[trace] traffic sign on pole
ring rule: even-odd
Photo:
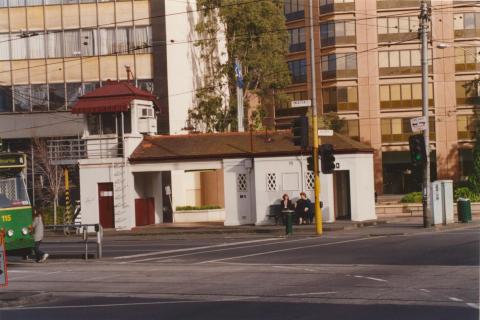
[[[7,267],[6,253],[5,249],[4,234],[0,232],[0,287],[6,287],[8,286]]]
[[[413,132],[419,132],[425,130],[427,123],[426,117],[422,116],[420,117],[418,117],[410,119],[411,128]]]
[[[291,106],[292,108],[299,107],[310,107],[312,104],[311,100],[293,100],[295,101],[291,101]]]

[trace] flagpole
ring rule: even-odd
[[[243,93],[243,81],[241,64],[238,58],[236,58],[235,61],[235,70],[237,81],[236,80],[237,106],[237,116],[238,128],[238,132],[244,132],[244,114]]]

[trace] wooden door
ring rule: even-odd
[[[344,219],[351,220],[351,210],[350,193],[349,170],[339,170],[341,171],[334,170],[334,200],[335,215],[336,219]]]
[[[98,183],[99,212],[99,220],[101,225],[105,228],[115,228],[114,217],[114,200],[113,187],[113,183]]]
[[[135,214],[136,226],[143,226],[148,225],[155,224],[155,209],[154,198],[139,198],[135,200]]]

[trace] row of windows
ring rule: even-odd
[[[467,139],[469,140],[474,139],[475,135],[476,125],[475,127],[476,121],[475,123],[476,120],[474,115],[458,115],[457,118],[457,129],[458,139]]]
[[[409,49],[407,50],[399,50],[385,51],[379,52],[379,68],[387,68],[406,67],[410,67],[421,66],[421,53],[419,49]],[[428,51],[428,64],[432,65],[431,55],[432,57],[431,51]]]
[[[358,110],[358,91],[356,86],[350,86],[348,87],[335,87],[327,88],[323,89],[322,93],[323,101],[323,106],[324,112],[334,112],[354,110]]]
[[[456,100],[458,105],[480,105],[480,86],[478,82],[472,81],[456,81]]]
[[[454,14],[454,30],[476,29],[480,29],[480,13],[477,13],[472,12],[468,13],[462,13]]]
[[[471,71],[475,70],[480,71],[480,47],[470,47],[462,48],[464,47],[455,48],[455,67],[456,71]]]
[[[357,64],[356,53],[338,53],[334,54],[325,55],[321,57],[322,77],[324,79],[330,79],[338,77],[338,78],[353,77],[357,77]]]
[[[413,83],[411,84],[400,84],[380,85],[380,104],[381,108],[405,108],[422,107],[422,83]],[[433,106],[433,84],[429,82],[428,87],[429,104]]]
[[[410,122],[410,118],[382,118],[381,121],[381,130],[382,142],[403,142],[408,141],[409,136],[412,134],[411,126]],[[435,139],[435,124],[433,118],[429,118],[430,139]]]
[[[59,0],[0,0],[0,7],[14,7],[25,6],[46,5],[69,4],[86,3],[107,2],[111,2],[116,1],[114,0]],[[128,1],[130,0],[115,0],[117,1]]]
[[[322,46],[338,44],[350,42],[355,42],[355,20],[349,20],[348,21],[342,20],[338,20],[336,21],[331,21],[325,22],[320,24],[320,38]],[[346,40],[353,40],[351,41],[345,41]],[[348,37],[350,39],[344,39]]]
[[[105,55],[119,53],[147,53],[151,51],[150,47],[152,42],[151,31],[151,27],[139,27],[133,28],[129,27],[127,28],[116,28],[73,30],[69,30],[50,32],[46,34],[36,34],[26,37],[21,34],[0,34],[0,60],[34,59],[85,56]]]
[[[419,20],[418,16],[404,16],[398,17],[378,18],[378,34],[404,33],[417,32],[419,27]]]
[[[8,86],[0,86],[0,112],[29,112],[52,111],[65,110],[71,107],[77,101],[78,97],[96,89],[100,86],[100,82],[90,82],[88,83],[63,83],[45,84],[17,85],[12,87]],[[153,82],[150,80],[138,80],[138,86],[146,91],[153,92]]]

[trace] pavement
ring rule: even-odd
[[[315,236],[314,226],[294,226],[294,235],[286,237],[282,226],[251,226],[226,228],[218,225],[204,224],[147,227],[128,232],[106,231],[103,260],[80,260],[84,248],[78,238],[49,235],[43,247],[52,256],[44,265],[12,258],[9,264],[10,286],[6,289],[0,289],[0,319],[28,319],[62,319],[59,311],[75,310],[68,315],[70,319],[105,319],[109,318],[130,319],[136,314],[147,319],[191,318],[196,319],[317,319],[320,312],[327,318],[359,319],[478,319],[479,219],[467,224],[455,224],[424,229],[421,218],[397,218],[380,223],[363,225],[341,222],[324,232],[323,236]],[[66,253],[77,254],[67,258]]]

